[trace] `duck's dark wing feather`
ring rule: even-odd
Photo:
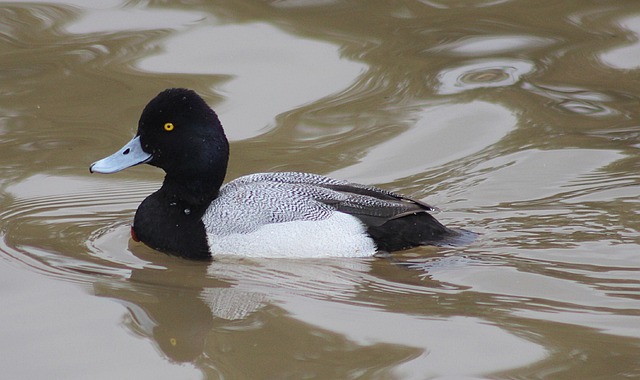
[[[336,210],[356,216],[368,226],[380,226],[391,220],[414,214],[425,213],[436,211],[436,209],[425,203],[374,187],[366,187],[356,184],[345,184],[341,185],[330,185],[322,186],[346,196],[346,199],[340,200],[319,200],[325,203],[334,206]]]

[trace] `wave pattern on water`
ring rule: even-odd
[[[382,2],[305,1],[168,3],[72,1],[10,3],[0,10],[0,76],[4,83],[0,100],[0,268],[4,301],[20,307],[0,307],[1,330],[15,332],[15,321],[26,315],[65,315],[26,282],[38,277],[45,284],[71,284],[91,294],[91,303],[72,294],[80,327],[100,300],[121,306],[113,319],[93,320],[125,333],[125,342],[151,345],[154,359],[199,370],[205,378],[237,377],[344,378],[348,377],[422,379],[426,377],[575,378],[637,376],[639,262],[638,106],[640,95],[633,59],[637,46],[639,4],[623,1],[541,2],[532,8],[510,0]],[[218,110],[233,139],[229,178],[268,170],[297,170],[332,174],[405,193],[440,207],[439,221],[481,233],[479,239],[468,247],[414,249],[383,258],[355,260],[250,260],[219,258],[210,263],[192,262],[161,254],[130,240],[129,224],[140,201],[159,186],[160,178],[151,168],[136,168],[108,178],[88,175],[87,164],[121,146],[134,133],[139,114],[146,101],[165,87],[193,87]],[[1,358],[50,358],[39,373],[40,359],[13,371],[34,370],[34,378],[52,375],[61,355],[78,363],[110,363],[110,356],[85,358],[113,342],[83,328],[59,330],[54,320],[8,342]],[[82,353],[60,345],[60,335],[77,334]],[[56,349],[34,356],[41,342]]]

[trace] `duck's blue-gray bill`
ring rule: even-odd
[[[144,151],[141,145],[139,136],[136,136],[119,150],[115,153],[107,157],[93,163],[90,167],[90,172],[104,173],[107,174],[118,172],[129,167],[144,163],[148,161],[152,158],[152,155]]]

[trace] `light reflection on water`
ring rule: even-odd
[[[11,378],[133,377],[140,378],[334,378],[539,377],[578,378],[638,375],[637,358],[640,273],[638,206],[638,84],[633,75],[636,25],[630,3],[571,2],[523,9],[517,1],[457,1],[357,4],[321,1],[238,2],[227,4],[155,5],[122,2],[9,4],[0,9],[4,21],[0,34],[1,115],[0,246],[0,330],[6,338],[0,365]],[[149,98],[170,85],[194,87],[217,109],[233,141],[229,178],[255,171],[306,170],[379,185],[430,202],[444,211],[437,217],[449,224],[483,233],[470,247],[415,249],[386,258],[351,260],[244,260],[221,258],[211,263],[191,262],[162,255],[129,240],[129,226],[138,202],[159,186],[162,176],[147,166],[109,177],[89,176],[86,166],[131,138],[141,109]]]
[[[618,22],[622,28],[632,35],[627,37],[628,42],[622,46],[600,53],[600,58],[603,63],[614,68],[628,70],[638,69],[640,65],[638,61],[638,57],[640,54],[640,43],[638,42],[640,34],[640,15],[635,15],[623,18]]]
[[[406,130],[370,149],[358,163],[331,173],[335,177],[347,179],[358,182],[373,183],[382,183],[389,182],[418,173],[430,168],[471,159],[498,142],[516,126],[517,121],[512,113],[506,108],[490,103],[476,101],[471,103],[461,104],[444,104],[432,107],[426,106],[418,112],[412,113],[407,112],[407,118],[415,119],[414,125]],[[405,155],[407,151],[420,153],[413,155]],[[454,144],[456,149],[450,149]]]
[[[480,56],[482,57],[513,53],[524,50],[529,51],[548,46],[554,43],[554,40],[534,36],[520,35],[499,35],[495,36],[480,36],[466,37],[454,42],[437,46],[427,52],[440,54],[445,53],[454,55],[469,56]]]

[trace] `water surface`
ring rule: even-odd
[[[0,236],[0,334],[4,339],[0,363],[6,378],[258,379],[263,378],[317,379],[590,378],[627,378],[640,376],[640,183],[639,66],[640,5],[635,1],[539,1],[534,5],[517,0],[353,2],[316,1],[131,2],[125,1],[0,2]],[[162,172],[144,165],[110,176],[89,175],[88,164],[116,150],[134,134],[142,106],[162,89],[176,86],[196,89],[217,111],[230,137],[232,153],[228,180],[252,172],[294,170],[313,172],[384,187],[440,207],[440,221],[481,233],[480,239],[466,247],[410,249],[387,258],[291,260],[248,260],[224,258],[205,264],[161,255],[129,239],[129,226],[139,202],[161,184]]]

